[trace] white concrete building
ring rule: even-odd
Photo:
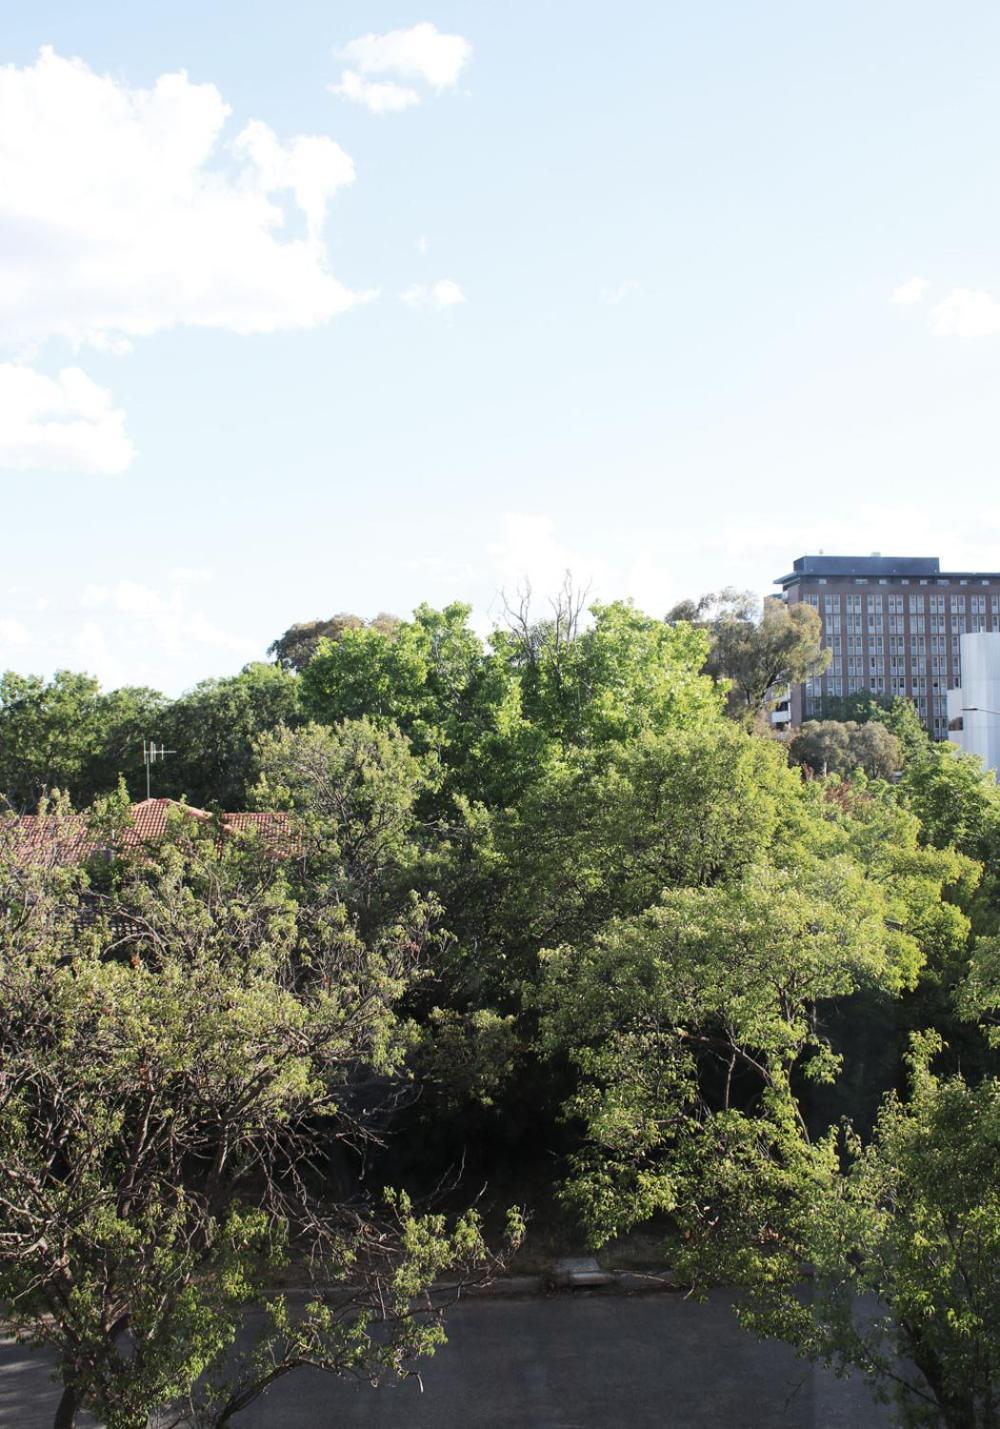
[[[987,768],[1000,771],[1000,633],[967,633],[961,635],[961,685],[947,692],[949,740],[968,752],[979,756]]]

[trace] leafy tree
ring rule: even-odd
[[[592,623],[583,629],[559,606],[553,620],[531,625],[524,616],[511,630],[494,632],[492,643],[496,654],[519,679],[524,717],[543,731],[547,738],[566,746],[603,744],[625,739],[647,729],[657,730],[716,718],[719,706],[715,692],[700,672],[709,645],[703,633],[682,625],[673,627],[639,612],[630,602],[591,605]]]
[[[699,886],[671,888],[640,913],[612,918],[591,936],[545,951],[537,993],[540,1049],[557,1063],[567,1061],[577,1080],[564,1112],[581,1135],[563,1194],[597,1244],[658,1213],[668,1213],[676,1230],[673,1260],[697,1285],[719,1279],[745,1288],[744,1318],[751,1329],[791,1339],[806,1353],[861,1368],[876,1382],[892,1383],[900,1353],[920,1365],[925,1379],[899,1384],[903,1401],[928,1411],[927,1422],[980,1424],[996,1353],[995,1269],[1000,1220],[990,1198],[980,1216],[973,1187],[997,1182],[997,1090],[924,1082],[923,1088],[947,1087],[947,1116],[916,1095],[908,1108],[890,1098],[868,1148],[852,1132],[841,1146],[834,1131],[814,1139],[805,1110],[810,1086],[835,1088],[844,1061],[821,1021],[821,1010],[867,989],[890,997],[915,986],[923,966],[958,966],[969,933],[966,918],[941,894],[975,878],[976,867],[954,851],[919,847],[920,822],[891,795],[813,784],[781,802],[781,839],[762,840],[756,859]],[[967,981],[967,1013],[999,1005],[990,943]],[[856,1297],[874,1292],[883,1303],[876,1318],[857,1317]],[[802,1261],[816,1266],[816,1295],[800,1296]],[[949,1144],[963,1160],[949,1194],[945,1172]],[[931,1263],[921,1267],[921,1252],[932,1246]],[[954,1317],[939,1335],[942,1313]]]
[[[786,604],[775,596],[764,600],[759,621],[748,621],[725,614],[718,619],[713,630],[714,641],[710,664],[712,672],[731,681],[731,704],[753,715],[764,709],[776,691],[791,683],[798,683],[819,674],[829,662],[829,653],[821,647],[821,623],[817,612],[805,603]]]
[[[749,736],[719,718],[713,727],[667,729],[591,751],[576,751],[547,765],[516,807],[495,817],[490,841],[482,850],[485,867],[503,870],[489,900],[494,920],[481,936],[480,973],[486,969],[489,948],[502,957],[499,976],[510,978],[511,963],[525,978],[537,975],[537,949],[552,942],[592,935],[612,916],[640,914],[667,888],[705,885],[733,876],[766,854],[799,794],[799,781],[788,772],[781,749]]]
[[[886,725],[899,741],[902,751],[904,764],[921,757],[932,741],[920,718],[916,705],[912,701],[902,697],[896,697],[885,711],[876,706],[870,717]]]
[[[789,756],[792,761],[823,777],[829,774],[846,775],[856,767],[850,748],[850,734],[852,727],[848,723],[835,720],[806,721],[794,736],[789,746]]]
[[[340,897],[347,899],[367,924],[376,909],[405,898],[420,851],[413,837],[417,799],[433,780],[413,754],[405,737],[394,726],[382,727],[369,720],[342,721],[332,729],[314,724],[292,730],[282,727],[261,737],[255,749],[261,773],[252,795],[254,803],[263,810],[289,811],[294,817],[294,835],[305,858],[307,887],[321,879],[335,878]]]
[[[170,705],[160,721],[159,740],[174,751],[156,771],[156,793],[184,796],[197,807],[213,804],[234,812],[246,808],[249,787],[257,777],[254,742],[263,733],[281,724],[292,725],[299,719],[299,677],[275,666],[255,662],[235,676],[205,680]]]
[[[844,696],[824,696],[821,702],[822,719],[856,723],[863,726],[869,723],[878,723],[886,727],[899,742],[903,762],[920,757],[926,750],[930,740],[913,701],[901,696],[880,695],[864,691],[856,691]]]
[[[886,926],[891,912],[885,890],[846,856],[797,860],[795,871],[757,865],[731,883],[670,891],[637,917],[611,920],[592,940],[543,952],[544,977],[539,991],[541,1047],[550,1055],[567,1055],[580,1074],[579,1088],[566,1109],[586,1130],[566,1193],[598,1243],[657,1212],[677,1209],[679,1179],[710,1154],[716,1114],[747,1116],[751,1123],[776,1104],[801,1125],[801,1116],[790,1094],[792,1073],[830,1081],[839,1065],[814,1015],[817,1003],[871,984],[897,989],[915,982],[921,959],[915,937]]]
[[[698,673],[707,648],[702,634],[683,628],[672,629],[641,614],[626,603],[592,607],[593,624],[583,630],[576,619],[558,609],[552,621],[531,622],[525,612],[520,625],[494,632],[489,652],[468,625],[469,607],[455,603],[439,612],[422,605],[390,640],[376,630],[349,630],[336,645],[322,645],[303,676],[303,703],[312,717],[326,723],[363,715],[394,722],[413,740],[416,751],[435,750],[452,776],[449,787],[472,797],[509,802],[556,745],[609,742],[644,729],[714,717],[719,703],[710,683]]]
[[[837,774],[845,777],[860,768],[870,779],[887,779],[899,769],[902,759],[901,744],[885,725],[875,720],[862,725],[834,720],[805,721],[789,746],[790,757],[795,763],[806,766],[818,775]]]
[[[9,844],[0,851],[0,1192],[4,1208],[0,1284],[6,1317],[27,1340],[54,1348],[64,1389],[55,1424],[65,1429],[85,1407],[114,1429],[139,1429],[156,1408],[185,1400],[204,1423],[225,1425],[279,1377],[304,1364],[338,1373],[398,1373],[440,1341],[440,1301],[415,1302],[441,1272],[480,1273],[490,1262],[477,1219],[418,1215],[405,1197],[391,1197],[381,1212],[355,1194],[336,1201],[309,1169],[331,1144],[360,1145],[370,1137],[371,1108],[359,1094],[362,1078],[391,1085],[412,1040],[395,1007],[419,972],[434,917],[433,905],[414,900],[388,925],[361,931],[351,888],[332,879],[291,895],[284,864],[267,845],[228,838],[179,814],[167,843],[117,865],[98,896],[81,870],[27,866]],[[290,1255],[319,1284],[343,1284],[345,1293],[331,1305],[319,1298],[295,1316],[280,1295],[267,1300],[269,1277]],[[231,1348],[248,1304],[266,1299],[266,1325],[254,1350],[234,1357]],[[126,804],[99,814],[105,833],[128,814]]]
[[[871,779],[889,779],[902,767],[903,755],[901,742],[884,723],[874,720],[852,731],[850,737],[851,752],[857,766]]]
[[[391,637],[400,622],[397,617],[382,612],[368,623],[356,615],[344,612],[323,620],[314,620],[292,625],[268,647],[267,653],[284,669],[300,673],[314,656],[321,640],[339,641],[345,630],[371,628]]]
[[[667,623],[694,623],[702,626],[711,634],[711,649],[706,667],[716,678],[729,680],[731,712],[752,718],[764,710],[784,686],[809,679],[825,670],[831,655],[821,645],[822,627],[818,613],[806,603],[787,604],[778,597],[767,597],[761,606],[752,594],[727,588],[715,595],[706,595],[699,602],[683,601],[667,615]]]
[[[972,1086],[960,1076],[938,1077],[931,1071],[931,1060],[942,1044],[936,1033],[915,1036],[910,1058],[909,1099],[889,1093],[867,1146],[848,1128],[811,1146],[788,1116],[774,1115],[751,1135],[746,1124],[713,1126],[715,1154],[696,1195],[689,1195],[678,1219],[686,1237],[679,1262],[695,1278],[720,1275],[744,1288],[741,1319],[754,1333],[788,1340],[804,1353],[842,1370],[855,1368],[866,1376],[879,1398],[893,1397],[904,1426],[939,1425],[947,1429],[991,1429],[996,1423],[996,1387],[1000,1370],[1000,1082],[991,1076]],[[810,1294],[801,1295],[801,1263],[812,1266]]]
[[[439,612],[425,605],[418,608],[412,621],[402,622],[391,632],[367,626],[345,629],[337,640],[321,642],[303,677],[303,703],[308,714],[325,723],[365,716],[393,721],[408,735],[422,737],[424,744],[435,744],[435,729],[452,726],[459,720],[482,657],[482,644],[468,627],[469,606],[456,603]]]
[[[77,804],[89,803],[97,795],[113,792],[120,775],[125,775],[136,794],[142,779],[141,740],[154,734],[166,702],[157,692],[142,688],[126,688],[102,694],[98,681],[87,675],[59,670],[50,681],[8,672],[0,678],[0,798],[21,811],[32,810],[47,789],[57,788],[70,793]]]
[[[952,846],[987,863],[994,858],[1000,836],[1000,794],[993,771],[986,771],[978,757],[967,754],[950,742],[926,743],[921,757],[908,762],[899,786],[900,795],[920,819],[925,841],[938,847]]]

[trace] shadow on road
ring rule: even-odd
[[[468,1301],[454,1308],[448,1319],[449,1344],[425,1366],[423,1394],[414,1380],[378,1390],[304,1371],[288,1377],[235,1421],[235,1429],[459,1429],[474,1426],[520,1429],[779,1429],[881,1429],[891,1423],[889,1412],[873,1403],[859,1378],[843,1380],[800,1361],[782,1344],[760,1344],[740,1330],[723,1293],[697,1305],[671,1293],[626,1297],[578,1293],[547,1298]],[[50,1429],[57,1396],[44,1360],[7,1340],[0,1343],[0,1425],[19,1429]]]

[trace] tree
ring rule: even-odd
[[[495,631],[492,641],[495,654],[519,680],[524,717],[550,740],[564,747],[604,745],[649,731],[714,720],[720,711],[718,697],[700,671],[709,645],[703,633],[686,626],[672,627],[637,610],[630,601],[591,604],[589,625],[581,626],[571,587],[567,589],[551,620],[532,624],[523,609],[509,631]]]
[[[471,901],[471,912],[484,905],[492,912],[489,924],[477,930],[479,976],[490,970],[497,979],[497,995],[513,969],[530,984],[539,977],[538,948],[592,936],[612,917],[639,915],[668,888],[698,887],[734,877],[770,852],[774,840],[784,832],[799,794],[799,780],[787,769],[781,748],[749,736],[717,716],[715,723],[698,728],[670,727],[592,750],[573,751],[546,764],[514,808],[497,814],[481,856],[485,871],[494,874],[488,896]]]
[[[903,762],[903,752],[901,742],[884,723],[876,719],[857,727],[850,735],[851,753],[857,767],[861,769],[869,779],[889,779],[900,770]]]
[[[985,769],[977,756],[967,754],[948,741],[925,744],[921,757],[908,760],[899,787],[900,795],[919,817],[925,841],[938,847],[953,846],[987,863],[995,859],[1000,827],[1000,793],[994,772]]]
[[[789,756],[792,761],[823,777],[830,774],[845,775],[856,767],[850,747],[850,732],[857,727],[836,720],[806,721],[793,738],[789,746]]]
[[[9,671],[0,678],[0,798],[19,811],[32,810],[47,789],[58,788],[68,793],[81,805],[113,791],[121,774],[127,777],[136,793],[142,778],[142,739],[154,735],[166,703],[164,696],[146,688],[126,688],[102,694],[98,681],[87,675],[60,670],[48,682],[36,676],[22,676]]]
[[[970,926],[956,905],[941,898],[979,871],[955,851],[920,847],[918,818],[895,802],[894,793],[810,783],[781,806],[782,834],[729,876],[723,868],[701,886],[670,889],[636,915],[614,917],[588,937],[542,952],[542,976],[534,994],[540,1051],[576,1074],[564,1114],[579,1136],[562,1194],[596,1245],[657,1214],[671,1219],[671,1262],[695,1287],[721,1281],[741,1288],[743,1322],[758,1333],[778,1335],[837,1366],[857,1365],[876,1383],[894,1384],[900,1355],[918,1364],[924,1377],[899,1382],[902,1399],[946,1426],[992,1424],[989,1394],[999,1345],[996,1284],[1000,1131],[998,1087],[929,1079],[919,1066],[910,1103],[887,1099],[871,1143],[809,1124],[809,1086],[835,1088],[843,1060],[824,1027],[823,1010],[867,989],[892,997],[913,989],[923,969],[960,965]],[[965,1007],[975,1015],[997,1007],[994,945],[988,942],[969,976]],[[875,1317],[857,1313],[859,1295],[882,1301]],[[808,1296],[801,1295],[803,1261],[816,1268]]]
[[[801,682],[823,672],[831,656],[821,645],[822,627],[818,612],[806,603],[787,604],[778,597],[767,597],[761,606],[752,594],[727,588],[717,594],[704,596],[698,602],[682,601],[666,617],[668,623],[694,623],[709,631],[712,643],[706,669],[717,678],[730,681],[730,707],[733,712],[751,718],[764,710],[786,684]]]
[[[23,1337],[56,1351],[64,1391],[54,1424],[67,1429],[85,1407],[114,1429],[140,1429],[155,1409],[184,1400],[203,1422],[222,1427],[281,1376],[304,1364],[338,1373],[398,1373],[440,1341],[441,1304],[430,1288],[440,1272],[480,1273],[492,1263],[474,1214],[449,1226],[439,1214],[418,1214],[405,1196],[391,1196],[381,1210],[355,1192],[337,1200],[312,1169],[333,1145],[358,1146],[373,1138],[371,1087],[391,1087],[412,1038],[395,1005],[420,973],[435,915],[433,904],[413,898],[389,925],[360,930],[351,891],[330,880],[291,896],[284,863],[266,846],[178,816],[165,844],[105,868],[100,895],[81,869],[26,866],[4,834],[0,857],[0,1182],[0,1291],[7,1319]],[[317,1298],[296,1316],[281,1296],[268,1297],[268,1278],[292,1253],[303,1274],[344,1289],[332,1304]],[[250,1354],[230,1355],[248,1304],[267,1298],[267,1326]],[[105,841],[128,814],[125,798],[97,813]]]
[[[885,725],[875,720],[862,725],[834,720],[806,721],[789,744],[789,755],[794,763],[807,767],[817,775],[837,774],[845,777],[860,768],[869,779],[888,779],[901,767],[902,755],[900,743]]]
[[[366,716],[395,722],[408,736],[424,736],[425,742],[434,743],[432,730],[457,722],[482,658],[482,643],[467,626],[472,607],[456,602],[440,612],[422,604],[411,621],[401,622],[391,632],[372,626],[345,629],[336,641],[322,640],[303,677],[303,701],[308,714],[325,723]]]
[[[713,673],[731,681],[731,702],[739,709],[753,715],[762,710],[781,688],[790,683],[798,683],[819,674],[829,662],[830,654],[821,647],[821,623],[817,612],[804,602],[787,605],[777,597],[769,597],[764,602],[759,620],[755,622],[724,613],[716,622],[710,668]]]
[[[820,703],[822,719],[856,723],[859,727],[871,723],[881,724],[898,740],[900,748],[900,765],[923,755],[930,742],[929,736],[920,719],[916,704],[906,697],[881,695],[859,690],[844,696],[824,696]]]
[[[759,1119],[780,1113],[805,1129],[790,1089],[793,1076],[831,1081],[839,1066],[815,1015],[816,1004],[869,984],[898,989],[914,984],[920,963],[919,946],[912,934],[890,932],[891,907],[882,886],[844,855],[822,859],[798,857],[793,871],[757,864],[730,883],[672,890],[636,917],[612,919],[592,940],[543,952],[543,978],[538,993],[541,1047],[550,1055],[567,1056],[579,1073],[579,1084],[566,1109],[586,1130],[565,1193],[597,1244],[659,1211],[676,1211],[685,1186],[696,1196],[699,1175],[708,1177],[716,1129],[736,1119],[749,1135]]]
[[[253,744],[262,733],[280,725],[294,725],[299,718],[300,678],[277,666],[253,662],[236,675],[203,681],[171,704],[160,721],[158,738],[173,751],[157,772],[157,793],[185,796],[196,806],[215,804],[233,812],[246,808],[249,788],[257,776]]]
[[[370,628],[391,638],[400,621],[397,617],[383,612],[367,622],[357,615],[345,612],[323,620],[314,620],[292,625],[268,647],[267,652],[282,669],[301,673],[314,655],[321,640],[326,639],[336,643],[346,630]]]
[[[915,1036],[909,1059],[909,1099],[888,1093],[867,1146],[848,1127],[811,1146],[788,1119],[773,1118],[766,1131],[752,1138],[718,1128],[717,1153],[707,1179],[687,1201],[679,1221],[687,1238],[679,1263],[693,1278],[721,1275],[743,1287],[740,1316],[751,1332],[788,1340],[802,1352],[839,1369],[859,1369],[880,1398],[893,1397],[904,1426],[939,1425],[947,1429],[993,1429],[997,1422],[996,1389],[1000,1372],[1000,1081],[990,1076],[973,1086],[958,1075],[941,1078],[931,1071],[931,1060],[943,1045],[936,1033]],[[813,1268],[808,1296],[800,1294],[802,1262]]]
[[[294,816],[294,836],[306,861],[307,890],[318,878],[334,878],[342,898],[348,899],[362,923],[369,926],[377,910],[400,909],[408,894],[409,878],[421,855],[413,838],[416,802],[432,779],[413,754],[408,741],[395,726],[382,727],[367,719],[344,721],[332,728],[311,724],[293,731],[283,727],[262,736],[255,747],[261,775],[251,795],[258,809],[288,811]]]

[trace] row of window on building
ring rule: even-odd
[[[875,578],[863,577],[852,577],[853,584],[860,586],[898,584],[902,586],[918,585],[922,587],[932,586],[947,587],[954,585],[961,587],[980,585],[989,587],[994,581],[989,577],[962,577],[954,578],[941,576],[916,578],[906,577],[899,578],[879,577]],[[831,577],[818,575],[815,580],[818,585],[826,585]],[[834,580],[843,580],[848,578],[835,576]]]

